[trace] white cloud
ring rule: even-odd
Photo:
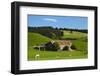
[[[43,20],[54,22],[58,22],[57,21],[56,19],[48,18],[44,18]]]

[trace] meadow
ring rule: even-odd
[[[39,51],[38,49],[34,49],[32,46],[43,44],[44,44],[52,40],[51,38],[44,36],[38,33],[28,32],[28,59],[29,61],[36,60],[48,60],[63,59],[79,59],[88,58],[88,54],[87,50],[88,52],[87,47],[88,49],[87,44],[88,40],[87,39],[87,33],[78,32],[74,31],[72,32],[64,30],[62,30],[64,34],[61,38],[64,39],[70,39],[75,46],[76,46],[77,50],[71,51],[48,51],[44,50],[46,51],[43,50]],[[35,58],[36,54],[37,54],[41,55],[37,58]]]

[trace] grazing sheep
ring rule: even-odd
[[[38,59],[40,56],[40,54],[36,54],[35,57],[35,59]]]

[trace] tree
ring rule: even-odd
[[[54,44],[53,42],[52,50],[54,51],[58,51],[60,48],[59,44],[56,42]]]
[[[59,44],[56,42],[53,43],[49,42],[45,45],[46,49],[46,50],[51,51],[58,51],[60,48]]]
[[[73,44],[72,43],[71,49],[76,50],[76,46]]]
[[[51,32],[51,38],[53,39],[57,39],[57,35],[56,37],[55,33]]]
[[[69,48],[70,47],[66,46],[62,49],[65,50],[69,50]]]
[[[71,35],[73,32],[71,29],[70,31]]]

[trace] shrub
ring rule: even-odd
[[[76,46],[73,44],[72,43],[71,49],[76,50]]]
[[[51,51],[56,51],[60,49],[59,44],[56,42],[53,43],[53,44],[50,42],[45,45],[46,49],[46,50]]]
[[[34,49],[40,49],[38,47],[34,47]]]
[[[68,50],[69,48],[70,47],[66,46],[62,49],[64,50]]]
[[[51,32],[50,35],[51,33],[51,38],[53,39],[57,39],[56,34]]]
[[[54,51],[56,51],[60,49],[60,47],[58,43],[56,41],[54,44],[53,42],[52,49]]]
[[[52,48],[52,44],[53,43],[49,42],[45,44],[45,49],[47,50],[51,50]]]

